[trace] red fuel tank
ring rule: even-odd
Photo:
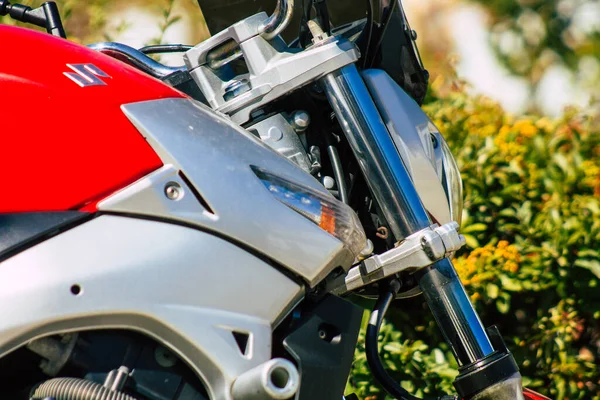
[[[119,109],[122,104],[162,98],[186,96],[159,81],[117,60],[69,41],[28,29],[0,25],[0,168],[2,180],[0,187],[0,213],[13,212],[52,211],[92,208],[95,202],[161,166],[162,162],[142,136]]]

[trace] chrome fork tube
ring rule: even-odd
[[[419,280],[420,287],[443,335],[450,346],[459,366],[467,365],[478,361],[491,354],[494,350],[479,318],[473,307],[457,274],[450,260],[446,258],[425,269]]]
[[[335,72],[326,75],[321,81],[333,109],[366,179],[370,189],[382,210],[385,218],[396,239],[400,240],[415,232],[431,225],[430,220],[422,204],[417,192],[373,101],[355,65],[351,64]]]
[[[411,234],[427,227],[432,223],[379,113],[355,65],[349,65],[322,78],[321,82],[333,109],[366,179],[370,189],[382,210],[396,240],[401,240]],[[451,346],[459,365],[466,365],[485,357],[494,351],[489,339],[449,259],[444,259],[427,268],[420,276],[420,286],[445,338]]]

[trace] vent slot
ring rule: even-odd
[[[232,331],[232,334],[239,348],[241,353],[245,356],[247,355],[249,340],[250,335],[247,333],[236,331]]]
[[[200,204],[205,208],[205,210],[211,214],[215,215],[214,211],[212,209],[209,205],[207,201],[203,198],[186,176],[180,171],[179,170],[179,175],[180,177],[188,187]]]

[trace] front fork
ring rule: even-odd
[[[329,101],[356,157],[373,195],[380,206],[394,236],[398,241],[433,225],[362,78],[354,65],[349,65],[320,79]],[[520,374],[511,353],[506,349],[501,337],[495,328],[485,331],[449,258],[444,258],[417,272],[418,283],[437,322],[459,365],[459,374],[454,385],[462,399],[523,399]]]
[[[463,399],[485,400],[492,399],[523,399],[522,383],[517,364],[509,351],[496,327],[492,327],[485,330],[467,295],[465,290],[450,260],[446,258],[428,267],[420,274],[419,285],[445,339],[450,346],[459,366],[459,374],[453,384]]]

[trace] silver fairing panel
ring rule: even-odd
[[[336,267],[348,268],[353,260],[353,256],[340,241],[272,197],[249,167],[253,165],[328,194],[326,190],[311,176],[267,146],[251,134],[209,108],[187,99],[164,99],[123,105],[121,109],[153,147],[166,166],[182,171],[215,214],[208,213],[201,207],[167,215],[171,218],[212,230],[249,246],[279,263],[314,286]],[[99,210],[153,215],[153,211],[147,207],[136,207],[135,204],[150,204],[146,201],[132,201],[138,191],[135,185],[144,190],[148,184],[140,181],[98,204]],[[164,207],[155,216],[166,217]]]
[[[440,143],[441,136],[439,131],[419,106],[384,70],[369,69],[362,73],[363,78],[400,155],[406,167],[412,178],[413,183],[425,208],[431,213],[440,224],[451,222],[449,203],[439,176],[441,172],[441,147],[434,148],[431,135],[435,135]]]
[[[173,350],[202,378],[212,399],[231,399],[230,388],[235,377],[271,358],[271,327],[296,305],[302,294],[301,287],[266,263],[228,242],[201,231],[172,224],[114,216],[101,216],[46,241],[0,263],[0,327],[0,356],[38,337],[61,332],[91,329],[129,329],[143,332]],[[232,334],[233,329],[250,334],[249,350],[246,355],[241,353]],[[71,291],[71,285],[80,285],[81,293],[75,296]]]

